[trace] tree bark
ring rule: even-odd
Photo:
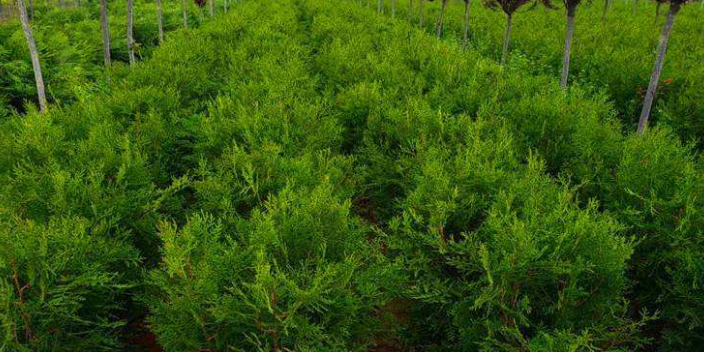
[[[209,12],[210,16],[214,16],[215,12],[214,4],[214,0],[207,0],[209,4]]]
[[[3,19],[4,17],[4,13],[3,0],[0,0],[0,19]]]
[[[575,28],[575,19],[576,5],[568,7],[567,12],[567,28],[564,51],[563,60],[563,65],[562,72],[561,81],[560,85],[563,90],[567,88],[567,84],[569,73],[570,60],[571,56],[571,51],[573,36]]]
[[[424,0],[419,0],[420,15],[419,20],[419,27],[422,28],[423,28],[423,10]]]
[[[227,12],[228,10],[228,0],[224,0],[223,4],[224,8],[224,11]]]
[[[181,1],[182,9],[183,27],[187,29],[188,28],[187,9],[187,1],[185,0],[183,0]]]
[[[134,65],[135,61],[134,47],[133,28],[133,0],[127,0],[127,38],[129,61],[130,65]]]
[[[464,9],[464,18],[463,39],[463,47],[466,48],[468,47],[468,38],[469,18],[469,0],[465,0],[464,3],[465,4]]]
[[[605,0],[604,7],[601,19],[603,21],[601,22],[606,21],[606,19],[608,12],[610,4],[610,0]]]
[[[104,62],[106,67],[110,67],[111,63],[110,40],[109,34],[109,30],[107,18],[107,6],[106,4],[107,0],[100,0],[100,23],[102,36],[104,57]]]
[[[647,127],[652,105],[663,66],[667,45],[669,39],[676,15],[680,9],[681,3],[671,3],[667,21],[663,28],[662,32],[660,36],[657,55],[651,76],[647,92],[646,93],[643,106],[640,117],[637,131],[639,135],[642,135]]]
[[[30,25],[24,0],[17,0],[18,9],[22,26],[27,42],[35,77],[38,99],[40,110],[43,112],[47,110],[47,102],[45,92],[45,88],[39,60],[39,55]]]
[[[158,37],[159,45],[163,44],[164,40],[163,21],[163,13],[162,0],[156,0],[157,10],[158,33]]]
[[[391,15],[392,19],[395,19],[396,5],[396,0],[391,0]]]
[[[502,53],[501,62],[501,66],[505,66],[509,51],[509,45],[512,27],[512,14],[508,14],[507,16],[507,20],[505,32],[504,36]]]
[[[442,36],[443,28],[444,15],[446,8],[446,6],[449,0],[442,0],[441,9],[439,14],[437,32],[437,36],[439,40]]]

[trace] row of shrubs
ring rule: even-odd
[[[51,2],[37,1],[32,28],[37,45],[49,101],[54,105],[68,105],[88,93],[103,91],[106,84],[102,42],[99,18],[99,1],[83,1],[80,6],[69,5],[61,6]],[[36,86],[26,41],[18,19],[7,19],[5,23],[0,22],[0,118],[19,112],[23,114],[31,103],[36,103]],[[157,13],[155,2],[136,1],[134,12],[134,37],[137,44],[136,51],[139,58],[147,58],[158,44]],[[111,45],[111,54],[117,74],[124,74],[128,60],[126,33],[126,6],[124,1],[108,1],[108,15]],[[181,10],[175,1],[165,1],[164,6],[164,29],[167,33],[182,27]],[[202,11],[189,0],[189,21],[192,27],[199,26],[204,19]]]
[[[644,137],[626,134],[607,100],[576,87],[565,95],[552,77],[516,70],[505,71],[477,50],[465,50],[349,3],[317,0],[288,0],[274,3],[244,2],[223,18],[190,32],[178,32],[143,64],[115,80],[108,92],[39,114],[10,117],[0,123],[0,201],[0,349],[23,351],[117,350],[124,347],[127,323],[144,318],[165,351],[366,351],[374,349],[484,351],[696,351],[702,342],[703,218],[701,160],[664,126],[651,129]]]
[[[571,65],[571,83],[593,94],[606,93],[628,131],[635,130],[654,61],[661,28],[666,19],[667,3],[656,18],[657,1],[610,1],[608,15],[603,19],[604,1],[582,2],[576,12],[576,27]],[[654,121],[666,124],[685,141],[696,140],[700,145],[704,127],[704,109],[700,102],[704,100],[704,69],[700,63],[704,60],[704,42],[700,41],[702,9],[696,2],[684,7],[677,17],[665,60],[665,64],[653,114]],[[558,81],[562,66],[566,20],[563,5],[555,2],[556,11],[541,7],[530,7],[515,16],[511,44],[511,58],[509,68],[551,76]],[[499,61],[505,26],[505,14],[501,11],[492,11],[485,8],[480,1],[469,1],[469,47]],[[464,3],[460,1],[450,1],[446,9],[444,39],[460,43],[463,39]],[[442,1],[424,2],[424,29],[431,33],[436,33],[437,20]],[[413,24],[418,27],[418,2],[414,1],[413,14],[408,16],[409,1],[395,1],[396,19],[402,21],[412,18]],[[390,12],[390,1],[385,1],[387,17]],[[376,10],[377,5],[366,2],[362,3]]]

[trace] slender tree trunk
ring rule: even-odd
[[[505,66],[507,59],[509,51],[509,45],[512,27],[512,14],[508,14],[507,17],[506,27],[504,36],[501,63],[502,66]]]
[[[420,15],[419,16],[419,24],[420,28],[423,28],[423,10],[424,0],[419,0]]]
[[[224,0],[223,4],[224,6],[224,11],[227,12],[228,10],[228,0]]]
[[[441,8],[438,19],[437,36],[439,40],[442,36],[443,28],[444,15],[446,8],[446,6],[449,0],[442,0]]]
[[[675,17],[679,10],[681,5],[680,3],[671,3],[667,21],[663,28],[659,41],[658,50],[657,55],[642,109],[637,130],[641,136],[647,127],[652,105],[663,66],[667,45],[671,32],[674,23]]]
[[[412,24],[413,20],[413,12],[414,14],[413,7],[413,0],[409,0],[409,24]]]
[[[391,0],[391,13],[392,19],[395,19],[396,5],[396,0]]]
[[[110,40],[109,34],[109,30],[107,16],[107,6],[106,4],[107,0],[100,0],[100,23],[102,36],[104,57],[104,62],[106,67],[110,67],[111,63]]]
[[[383,13],[384,9],[383,6],[384,8],[384,0],[378,0],[378,5],[377,12],[379,13]]]
[[[59,0],[59,6],[60,8],[64,8],[65,7],[65,3],[64,0]]]
[[[466,48],[468,47],[468,38],[469,18],[469,0],[465,0],[464,3],[464,18],[463,39],[463,47]]]
[[[214,4],[214,0],[207,0],[209,5],[209,12],[210,16],[214,16],[215,12]]]
[[[156,0],[157,9],[157,13],[158,35],[158,40],[160,45],[163,44],[164,40],[163,21],[163,11],[162,0]]]
[[[571,51],[573,36],[575,28],[575,19],[576,5],[567,8],[567,28],[564,51],[562,72],[561,81],[560,85],[563,90],[566,89],[569,73],[570,60],[571,56]]]
[[[133,0],[127,0],[127,38],[129,61],[130,65],[134,65],[135,61],[134,47],[133,28]]]
[[[181,1],[182,9],[183,27],[187,29],[188,28],[187,9],[187,0],[183,0]]]
[[[37,90],[38,99],[40,110],[43,112],[47,110],[47,102],[45,92],[45,88],[39,60],[39,55],[29,22],[26,6],[24,0],[17,0],[18,9],[19,11],[21,24],[26,38],[30,54],[34,72]]]
[[[4,13],[3,0],[0,0],[0,19],[3,19],[4,17]]]
[[[601,19],[603,21],[601,22],[606,21],[606,19],[610,5],[610,0],[605,0],[604,7]]]
[[[632,14],[636,14],[638,6],[638,0],[635,0],[633,5],[632,8]]]

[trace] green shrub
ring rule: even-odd
[[[134,275],[129,272],[139,272],[137,251],[122,239],[97,236],[91,231],[89,220],[78,218],[54,219],[43,225],[30,221],[8,219],[0,212],[0,302],[0,349],[10,351],[112,351],[117,345],[118,331],[122,325],[120,318],[124,313],[119,310],[126,293],[134,283]]]

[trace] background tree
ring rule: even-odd
[[[160,46],[164,41],[163,22],[163,13],[162,0],[156,0],[157,10],[158,33],[158,38]]]
[[[107,6],[106,4],[107,0],[100,0],[100,23],[102,36],[104,57],[105,66],[110,68],[111,62],[110,43],[109,30],[107,18]]]
[[[0,19],[3,19],[4,17],[4,11],[3,4],[3,0],[0,0]]]
[[[513,16],[518,9],[532,0],[483,0],[483,4],[487,7],[494,10],[496,9],[500,9],[507,15],[506,27],[504,35],[501,60],[501,65],[504,66],[508,56],[510,39],[512,28],[512,24]],[[545,4],[547,4],[544,0],[540,0]]]
[[[668,1],[670,5],[667,20],[663,28],[660,36],[657,54],[647,91],[645,96],[637,130],[638,134],[643,134],[647,126],[654,98],[656,93],[657,87],[662,70],[664,61],[664,57],[667,49],[667,44],[671,33],[675,18],[681,7],[687,0],[671,0]]]
[[[134,47],[133,28],[133,0],[127,0],[127,38],[129,61],[130,65],[134,65],[135,61]]]
[[[610,0],[605,0],[604,5],[604,6],[601,19],[603,21],[605,21],[607,16],[610,4]]]
[[[183,27],[187,29],[188,28],[187,9],[187,0],[181,0],[182,11]]]
[[[571,51],[575,26],[575,18],[577,6],[581,3],[581,0],[562,0],[566,10],[567,22],[564,51],[563,57],[562,72],[560,84],[562,89],[566,89],[567,85],[571,55]]]
[[[36,85],[40,111],[45,112],[47,109],[47,102],[45,92],[45,88],[39,59],[39,55],[29,22],[26,6],[24,0],[17,0],[18,9],[22,26],[27,42],[33,67]]]
[[[468,40],[469,18],[469,0],[463,0],[464,2],[464,13],[463,34],[463,44],[464,48],[467,48],[468,44]]]
[[[443,29],[444,14],[446,9],[447,3],[448,5],[449,0],[442,0],[441,8],[440,11],[438,19],[437,36],[439,38],[441,38]]]
[[[413,11],[414,13],[413,6],[413,0],[409,0],[409,24],[411,24],[413,20]]]
[[[215,13],[214,0],[208,0],[209,6],[209,12],[210,16],[214,16]]]

